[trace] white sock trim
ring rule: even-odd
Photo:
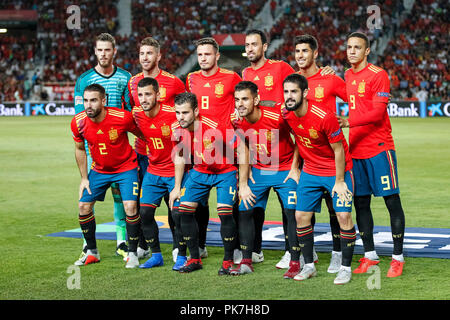
[[[403,254],[399,254],[401,255],[392,255],[392,259],[394,259],[401,262],[404,262],[404,259]]]
[[[377,251],[368,251],[370,252],[365,252],[364,257],[369,259],[372,260],[379,260],[379,258],[376,252]]]

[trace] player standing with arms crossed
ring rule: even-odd
[[[81,266],[100,261],[100,256],[97,249],[95,233],[96,225],[93,208],[96,201],[103,201],[107,190],[112,183],[116,183],[121,193],[126,214],[126,228],[129,246],[129,254],[136,255],[140,222],[140,217],[137,211],[138,183],[137,162],[136,156],[129,144],[127,132],[143,137],[136,125],[130,112],[117,110],[116,108],[106,108],[106,95],[105,90],[100,84],[91,84],[84,89],[83,99],[85,110],[75,116],[71,122],[71,129],[75,145],[75,156],[81,177],[79,192],[79,223],[86,243],[87,251],[74,263]],[[93,160],[92,170],[87,171],[87,153],[85,148],[86,141]],[[130,267],[128,259],[126,267]]]
[[[89,85],[95,83],[100,84],[106,90],[106,106],[131,111],[131,107],[129,99],[129,94],[127,84],[132,75],[129,72],[114,65],[114,58],[117,52],[115,39],[109,33],[102,33],[95,38],[95,53],[97,60],[97,65],[84,73],[77,79],[75,87],[74,97],[75,113],[78,114],[84,111],[83,97],[84,89]],[[119,189],[115,183],[111,185],[114,202],[114,218],[116,225],[116,231],[117,245],[116,254],[121,255],[126,261],[128,249],[126,243],[126,227],[125,218],[126,216]],[[88,157],[88,171],[90,170],[92,161],[87,145],[86,150]],[[83,251],[85,254],[86,248],[84,245]]]
[[[354,32],[347,37],[347,57],[352,67],[345,74],[346,88],[349,105],[349,119],[338,117],[341,127],[349,127],[349,146],[354,165],[355,189],[354,202],[359,233],[363,242],[365,254],[354,273],[366,273],[369,267],[379,263],[379,258],[375,250],[373,236],[373,219],[370,207],[371,195],[383,197],[390,216],[391,228],[394,246],[391,264],[387,274],[388,277],[396,277],[402,275],[404,262],[403,253],[403,244],[405,225],[405,218],[399,195],[399,191],[396,155],[391,126],[387,110],[390,88],[390,81],[386,71],[368,62],[367,58],[370,53],[370,45],[367,36],[362,33]]]
[[[305,280],[317,274],[313,259],[313,249],[314,237],[311,219],[316,208],[321,202],[323,189],[327,189],[333,200],[333,205],[337,215],[340,228],[340,233],[342,252],[342,264],[333,283],[338,284],[345,284],[351,280],[351,264],[356,238],[356,231],[351,217],[352,205],[353,179],[351,170],[352,162],[345,138],[334,113],[322,109],[307,100],[308,86],[306,78],[298,74],[292,74],[283,81],[285,106],[282,110],[283,118],[287,121],[296,139],[300,154],[304,162],[297,189],[298,200],[296,210],[298,241],[305,260],[305,265],[300,273],[295,276],[294,280]]]

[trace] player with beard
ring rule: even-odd
[[[155,39],[151,37],[146,37],[139,43],[139,62],[143,71],[130,78],[128,83],[128,87],[130,94],[130,102],[132,107],[139,105],[138,88],[138,84],[143,78],[148,77],[154,78],[159,83],[159,102],[173,107],[175,96],[180,93],[185,92],[185,88],[184,84],[180,79],[166,71],[159,68],[159,63],[161,59],[161,48],[159,42]],[[141,183],[149,163],[148,156],[148,149],[145,141],[136,137],[135,144],[135,150],[137,154],[139,166],[139,177]],[[176,238],[175,233],[175,223],[168,204],[168,194],[164,197],[168,210],[168,222],[174,239]],[[141,237],[140,246],[139,244],[138,253],[144,252],[148,254],[147,246]],[[174,241],[173,246],[173,257],[175,263],[179,252],[178,243]],[[185,252],[185,248],[180,249]]]
[[[129,72],[121,68],[114,65],[114,58],[117,52],[115,39],[109,33],[102,33],[95,38],[95,53],[97,60],[97,65],[84,73],[77,79],[75,87],[74,97],[75,113],[78,114],[84,111],[83,97],[84,89],[89,85],[95,83],[99,84],[106,90],[106,106],[123,110],[131,111],[131,106],[127,84],[132,75]],[[116,254],[122,256],[126,261],[128,249],[126,242],[126,232],[125,213],[120,192],[116,184],[111,185],[114,202],[114,218],[116,225],[116,231],[117,245]],[[86,150],[88,158],[88,171],[92,163],[92,158],[86,143]],[[86,253],[86,243],[84,243],[82,255]]]
[[[263,105],[268,105],[272,106],[276,103],[283,101],[283,96],[282,81],[290,74],[295,72],[291,66],[285,62],[280,60],[266,59],[265,54],[268,48],[268,42],[265,33],[259,30],[253,29],[246,32],[245,45],[245,50],[250,66],[246,68],[242,71],[242,78],[246,81],[252,81],[258,86],[260,98]]]
[[[85,110],[74,116],[71,122],[71,129],[75,145],[75,156],[81,177],[81,181],[79,189],[79,221],[83,236],[86,242],[86,252],[74,263],[79,266],[99,262],[100,258],[97,248],[95,233],[96,225],[93,208],[96,201],[103,201],[107,190],[112,183],[116,183],[121,193],[126,214],[126,226],[129,248],[129,254],[136,256],[137,247],[140,224],[140,217],[137,211],[138,184],[137,161],[136,156],[129,144],[127,132],[143,137],[136,125],[130,112],[105,107],[106,101],[105,89],[100,84],[91,84],[84,89],[83,100]],[[86,141],[93,160],[92,169],[88,174],[87,165],[87,153],[84,147]],[[131,267],[127,261],[126,268]]]
[[[196,46],[197,60],[201,70],[199,70],[188,74],[186,81],[186,90],[193,93],[197,96],[200,116],[205,116],[217,123],[224,129],[232,129],[231,121],[236,118],[234,103],[234,86],[242,80],[236,72],[218,67],[218,61],[220,57],[219,47],[216,41],[212,38],[207,37],[197,40],[195,44]],[[200,233],[200,246],[204,243],[203,239],[206,239],[206,231],[209,220],[209,211],[204,212],[198,207],[196,216],[199,221]],[[200,247],[202,257],[207,255],[206,247]],[[237,206],[235,212],[236,218],[238,213]]]
[[[303,75],[308,80],[308,91],[307,100],[313,102],[317,106],[331,112],[336,113],[336,98],[338,97],[345,101],[347,100],[345,82],[338,76],[334,74],[322,75],[316,63],[318,52],[318,44],[316,38],[310,35],[302,35],[296,37],[294,41],[295,49],[295,59],[299,68],[298,74]],[[333,248],[329,267],[327,271],[330,273],[338,273],[342,258],[340,242],[340,229],[336,214],[333,207],[333,203],[329,193],[324,192],[324,197],[330,216],[330,224],[332,235]]]
[[[161,266],[164,264],[159,241],[159,230],[155,218],[155,213],[161,202],[162,198],[170,193],[174,186],[174,166],[171,155],[172,151],[172,126],[178,124],[173,107],[159,102],[160,98],[159,86],[157,81],[154,78],[146,77],[139,81],[137,89],[138,93],[139,105],[133,108],[133,116],[138,127],[142,132],[146,140],[149,151],[149,163],[143,179],[142,184],[139,213],[141,217],[143,234],[146,242],[151,247],[152,255],[140,268],[151,268]],[[182,255],[178,255],[179,260],[173,269],[177,270],[183,265],[186,260],[186,254]],[[177,243],[181,240],[176,232],[173,243]],[[135,258],[135,267],[139,262]]]
[[[305,265],[300,273],[295,276],[294,280],[305,280],[318,274],[313,261],[313,249],[314,237],[311,219],[322,198],[323,189],[327,189],[333,200],[333,206],[339,221],[342,252],[342,264],[333,283],[338,284],[345,284],[351,280],[351,263],[356,237],[356,231],[351,217],[352,205],[353,179],[351,170],[352,162],[345,138],[334,113],[318,107],[312,102],[306,99],[308,92],[308,83],[305,77],[297,74],[292,74],[285,79],[283,83],[285,103],[281,113],[289,125],[295,137],[300,154],[304,162],[297,189],[298,200],[296,209],[297,231],[298,240],[305,260]]]
[[[211,189],[215,187],[217,191],[217,210],[220,221],[220,229],[224,250],[223,262],[218,275],[228,275],[233,266],[233,252],[237,245],[237,229],[233,214],[233,206],[237,199],[237,170],[235,166],[234,130],[227,131],[225,127],[206,116],[200,115],[197,97],[192,93],[188,92],[175,96],[175,113],[181,129],[174,131],[175,167],[175,186],[170,195],[170,204],[176,200],[180,202],[179,209],[181,216],[181,230],[190,252],[191,258],[179,271],[183,273],[193,272],[202,268],[202,264],[198,242],[198,229],[194,215],[199,202],[208,198]],[[186,164],[192,157],[195,163],[187,176],[184,186],[182,186],[182,179]]]
[[[290,269],[284,274],[284,278],[292,278],[300,272],[300,249],[296,240],[296,229],[295,210],[297,198],[295,193],[300,175],[298,151],[293,142],[290,135],[290,128],[281,116],[280,107],[274,108],[260,105],[258,94],[258,87],[251,81],[242,81],[235,88],[235,102],[240,118],[234,122],[236,133],[246,143],[241,143],[239,153],[243,155],[239,163],[239,193],[240,197],[239,212],[239,232],[243,256],[242,263],[248,265],[252,270],[252,254],[254,242],[254,212],[255,208],[265,209],[272,187],[282,201],[288,223],[287,225],[289,246],[291,254]],[[252,178],[249,180],[249,167],[251,163]],[[239,270],[233,270],[232,274],[240,274]],[[248,157],[250,161],[246,161]]]
[[[286,76],[295,72],[293,68],[284,61],[268,59],[265,56],[268,46],[267,37],[263,31],[253,29],[246,32],[245,45],[245,52],[251,65],[242,71],[242,77],[244,81],[250,81],[254,83],[258,86],[261,104],[265,106],[274,106],[275,104],[283,101],[283,97],[282,82]],[[262,231],[265,218],[265,210],[261,207],[256,207],[253,212],[255,225],[255,240],[252,257],[253,262],[260,262],[264,261],[264,256],[262,250]],[[289,268],[289,260],[285,265],[283,262],[289,254],[289,244],[287,230],[287,221],[286,216],[283,212],[282,218],[285,237],[285,257],[277,263],[277,267],[284,268]],[[281,199],[278,197],[282,211],[284,211]]]

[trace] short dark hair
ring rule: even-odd
[[[349,38],[355,37],[363,39],[365,42],[366,48],[369,48],[370,46],[370,42],[366,34],[359,32],[354,32],[350,34],[349,34],[346,39],[348,41]]]
[[[148,86],[152,86],[155,92],[159,91],[159,85],[157,80],[151,77],[143,77],[138,83],[138,88],[143,88]]]
[[[204,37],[206,38],[202,38],[196,41],[195,41],[194,45],[195,43],[196,48],[201,45],[212,45],[217,53],[219,50],[219,46],[217,42],[214,38],[210,37]]]
[[[260,30],[256,29],[251,29],[246,32],[246,36],[254,34],[256,34],[260,36],[262,43],[263,44],[267,43],[267,38],[264,32]]]
[[[151,46],[159,50],[160,50],[160,45],[158,41],[152,37],[147,37],[140,41],[139,47],[146,46]]]
[[[197,98],[195,94],[190,92],[184,92],[175,96],[175,97],[174,101],[175,105],[180,105],[185,103],[189,103],[193,111],[194,110],[197,108],[198,108],[198,102]]]
[[[99,41],[106,41],[112,43],[113,48],[115,48],[116,44],[116,42],[114,38],[111,34],[107,33],[100,33],[96,38],[96,44],[98,40]]]
[[[307,79],[303,76],[299,74],[295,73],[289,75],[284,79],[283,83],[283,87],[286,82],[297,84],[299,88],[300,88],[302,92],[306,89],[308,88],[308,83]]]
[[[235,87],[235,92],[238,91],[240,91],[248,89],[252,94],[255,98],[258,94],[258,88],[256,84],[250,81],[240,81]]]
[[[95,83],[89,85],[84,89],[83,93],[87,91],[90,92],[99,92],[102,99],[106,96],[106,92],[104,87],[99,84]]]
[[[317,40],[314,36],[307,34],[304,35],[296,36],[294,40],[294,46],[297,46],[297,44],[302,44],[304,43],[309,44],[310,47],[312,51],[314,51],[318,49],[318,44]]]

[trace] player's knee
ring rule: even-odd
[[[142,221],[145,223],[145,222],[154,220],[155,213],[156,209],[156,207],[150,206],[140,206],[140,208],[139,210]]]
[[[137,212],[137,202],[135,201],[123,201],[123,204],[126,215],[130,216],[131,215],[135,215]]]
[[[350,212],[336,212],[336,214],[339,224],[342,229],[348,230],[352,228],[354,224],[353,225],[352,217]]]
[[[89,214],[92,210],[93,206],[91,203],[83,202],[79,202],[78,206],[79,210],[79,214],[81,215],[85,215]]]
[[[180,226],[181,224],[181,214],[179,212],[178,207],[173,207],[173,209],[171,211],[171,215],[173,220],[175,224],[175,226]]]
[[[383,197],[386,205],[388,209],[397,209],[402,208],[399,194],[395,194],[391,195]]]
[[[309,226],[311,223],[311,219],[313,214],[312,212],[296,211],[295,215],[297,224],[297,227],[302,227]]]
[[[370,207],[371,197],[370,195],[366,196],[355,196],[354,199],[353,204],[354,202],[355,210],[358,212],[365,212],[370,211]]]
[[[239,223],[243,225],[244,225],[247,223],[253,223],[253,215],[254,211],[252,210],[247,210],[243,211],[239,211]]]
[[[288,221],[296,221],[296,213],[295,209],[285,209],[284,212]]]

